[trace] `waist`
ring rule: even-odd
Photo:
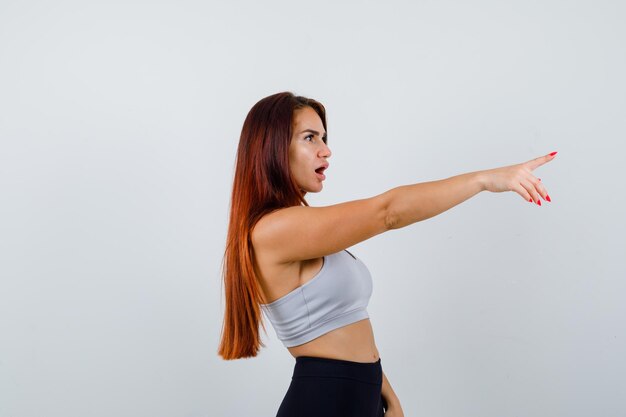
[[[328,378],[342,378],[355,380],[371,384],[382,385],[382,367],[380,357],[376,362],[366,363],[320,357],[301,356],[296,358],[292,379],[317,377]]]
[[[319,337],[301,345],[287,348],[295,359],[302,356],[317,357],[363,363],[371,363],[375,362],[380,358],[379,353],[376,347],[372,327],[369,319],[364,319],[346,326],[335,329]]]

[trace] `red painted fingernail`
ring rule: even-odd
[[[550,202],[551,202],[551,200],[549,196],[550,195],[546,195],[546,200]]]
[[[557,154],[557,152],[554,152],[550,153],[550,156],[553,156]]]
[[[529,202],[532,202],[533,201],[531,197],[529,200]]]
[[[541,201],[539,200],[537,200],[537,203],[540,207],[541,205]]]

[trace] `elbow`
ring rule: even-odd
[[[387,230],[391,230],[396,229],[400,226],[397,225],[399,224],[398,217],[392,214],[394,213],[388,211],[385,215],[385,229]]]
[[[390,210],[388,206],[385,210],[384,221],[384,226],[386,231],[395,229],[399,227],[399,219],[395,212],[391,210]]]
[[[393,194],[394,190],[393,189],[384,193],[379,196],[382,201],[383,215],[384,224],[383,226],[386,231],[395,229],[399,227],[399,218],[396,211],[393,207],[392,200],[393,202]]]

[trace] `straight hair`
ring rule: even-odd
[[[259,323],[267,334],[260,307],[263,301],[258,272],[254,262],[254,253],[249,234],[262,216],[279,209],[292,206],[309,205],[305,199],[306,192],[301,190],[293,178],[289,168],[289,148],[292,136],[292,124],[295,111],[308,106],[316,110],[326,130],[326,116],[324,106],[316,100],[296,95],[288,91],[271,95],[258,101],[247,114],[241,132],[236,158],[236,164],[229,210],[229,219],[226,243],[221,268],[226,300],[218,353],[224,360],[229,360],[256,356],[261,347],[265,347],[260,338]]]

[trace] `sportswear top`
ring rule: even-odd
[[[311,279],[282,297],[268,304],[261,304],[261,308],[272,324],[278,338],[287,348],[303,344],[337,328],[368,318],[367,306],[373,290],[373,284],[371,274],[363,262],[346,250],[343,250],[323,257],[323,264],[319,272]]]

